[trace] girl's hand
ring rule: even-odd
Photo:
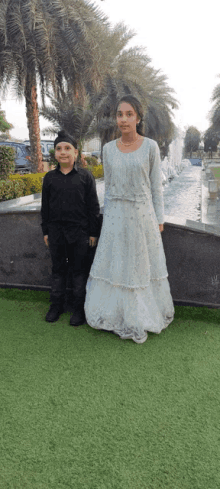
[[[44,237],[44,241],[47,247],[49,246],[48,241],[48,235],[45,235]]]
[[[97,239],[96,237],[89,237],[89,246],[93,246],[92,247],[96,245]]]
[[[161,233],[164,229],[164,225],[163,224],[159,224],[159,229]]]

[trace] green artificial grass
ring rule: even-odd
[[[85,324],[77,328],[69,327],[70,313],[63,314],[57,323],[50,324],[44,320],[49,307],[49,293],[0,288],[0,332],[1,336],[0,359],[0,489],[218,489],[220,483],[220,310],[188,307],[175,307],[175,319],[169,327],[158,335],[149,333],[146,343],[137,344],[130,340],[122,340],[116,335],[94,329]]]

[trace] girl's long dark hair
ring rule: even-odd
[[[115,111],[115,115],[116,115],[119,104],[123,102],[129,103],[133,108],[137,114],[140,119],[140,120],[139,124],[136,125],[136,129],[138,134],[144,136],[144,126],[143,121],[144,115],[142,106],[138,99],[134,96],[130,94],[123,96],[117,103]]]

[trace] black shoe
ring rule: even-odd
[[[50,322],[54,322],[58,320],[60,315],[64,312],[64,310],[63,306],[54,304],[52,304],[47,314],[46,315],[46,321]]]
[[[72,315],[70,319],[70,326],[79,326],[85,323],[86,321],[86,319],[84,311],[80,310],[78,311],[76,310]]]

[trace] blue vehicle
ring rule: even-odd
[[[42,156],[43,161],[50,161],[50,155],[49,151],[50,149],[54,149],[54,142],[50,140],[41,140],[40,143],[41,144]],[[30,147],[30,142],[29,140],[25,140],[24,143],[25,144],[29,147]]]
[[[22,143],[13,142],[9,141],[3,141],[5,142],[0,142],[0,146],[9,146],[14,148],[16,153],[15,158],[15,173],[25,174],[27,173],[31,173],[32,171],[30,155],[30,151],[29,147]]]
[[[197,158],[192,158],[188,160],[191,162],[191,165],[196,166],[202,166],[202,159],[200,158],[201,159]]]

